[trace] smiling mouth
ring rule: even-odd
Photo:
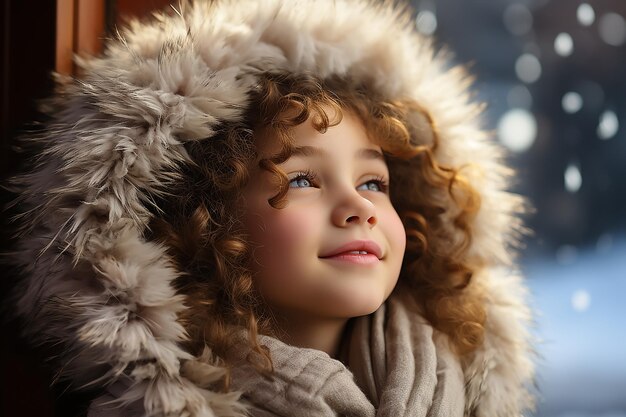
[[[376,264],[381,261],[375,254],[369,253],[366,251],[349,251],[326,257],[321,257],[320,259],[335,261],[343,263],[348,263],[360,265],[372,265]]]
[[[361,263],[370,258],[373,263],[375,257],[379,261],[382,257],[382,251],[379,245],[375,242],[371,240],[353,240],[337,247],[334,249],[326,252],[319,257],[322,259],[332,259],[355,260]]]

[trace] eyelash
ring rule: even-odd
[[[317,175],[313,172],[309,170],[305,170],[307,171],[302,171],[298,172],[296,176],[290,179],[289,178],[289,182],[293,182],[293,181],[301,179],[305,179],[309,181],[311,184],[316,183]]]
[[[296,176],[288,180],[290,183],[297,180],[301,179],[305,179],[309,181],[312,185],[316,184],[317,175],[313,172],[309,170],[298,172]],[[381,176],[376,176],[376,177],[365,182],[364,184],[371,182],[373,182],[377,184],[380,190],[379,192],[387,193],[389,186],[387,181]]]

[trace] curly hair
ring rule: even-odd
[[[254,136],[259,132],[268,130],[282,143],[282,151],[272,158],[259,161],[260,167],[273,173],[277,179],[277,192],[268,202],[278,210],[283,206],[288,188],[288,178],[278,165],[290,157],[293,150],[292,128],[310,119],[320,133],[340,122],[344,111],[352,112],[363,122],[371,140],[382,148],[390,171],[390,194],[393,206],[399,214],[406,229],[407,246],[397,287],[410,289],[427,320],[436,328],[448,335],[458,354],[467,354],[479,347],[483,339],[485,315],[480,288],[473,284],[472,276],[481,268],[482,259],[470,258],[468,249],[472,238],[472,220],[480,207],[480,198],[461,172],[472,167],[453,169],[440,164],[435,157],[438,144],[437,128],[428,112],[412,100],[387,101],[367,87],[343,78],[320,80],[310,75],[263,74],[252,94],[243,119],[239,122],[224,124],[215,137],[186,145],[192,163],[181,168],[177,193],[159,204],[161,211],[152,221],[150,239],[160,241],[169,248],[183,274],[177,283],[179,292],[186,295],[188,308],[181,319],[190,336],[188,350],[198,355],[207,344],[219,358],[227,360],[229,347],[240,342],[241,329],[247,329],[247,340],[259,369],[272,372],[271,356],[258,340],[259,333],[272,334],[272,324],[255,289],[250,265],[252,250],[235,209],[240,190],[245,186],[255,159]]]

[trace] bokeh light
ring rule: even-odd
[[[574,50],[574,45],[572,37],[567,33],[559,33],[555,39],[554,44],[554,48],[556,53],[562,57],[566,57],[572,54]]]
[[[564,179],[565,187],[568,192],[573,193],[577,192],[580,188],[582,184],[582,177],[579,166],[574,163],[570,163],[567,167],[564,173]]]
[[[574,310],[580,312],[584,312],[588,310],[590,306],[591,302],[591,297],[588,291],[584,289],[580,289],[575,291],[572,295],[571,299],[571,303]]]
[[[503,20],[506,27],[511,33],[517,36],[521,36],[527,34],[532,29],[533,23],[533,17],[531,12],[525,5],[518,3],[513,3],[506,8],[503,15]]]
[[[626,23],[623,17],[616,13],[607,13],[600,18],[598,28],[601,39],[608,44],[614,46],[621,46],[626,40]]]
[[[619,121],[615,112],[610,110],[606,110],[601,114],[599,122],[597,129],[597,134],[600,139],[609,139],[615,136],[619,129]]]
[[[436,31],[437,27],[437,20],[436,16],[434,12],[430,10],[424,10],[419,12],[416,18],[416,25],[419,32],[426,35],[432,35]]]
[[[499,120],[497,129],[499,140],[503,144],[509,149],[515,152],[523,152],[530,148],[535,141],[537,133],[537,124],[534,115],[526,109],[511,109],[504,114]]]
[[[515,71],[518,78],[522,81],[529,84],[536,82],[540,78],[542,69],[541,70],[541,65],[538,59],[535,55],[529,53],[525,53],[518,58],[515,64]]]
[[[578,7],[577,12],[577,18],[579,23],[584,26],[589,26],[593,24],[595,20],[595,12],[592,6],[586,3],[583,3]]]
[[[572,114],[578,112],[582,108],[583,104],[583,100],[580,94],[576,92],[567,92],[562,99],[562,107],[565,112]]]

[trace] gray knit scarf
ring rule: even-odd
[[[459,361],[450,350],[444,336],[439,334],[404,301],[393,295],[380,309],[371,315],[355,319],[339,361],[318,350],[289,346],[273,338],[262,336],[262,343],[270,349],[275,369],[273,378],[265,377],[244,361],[232,371],[232,388],[243,392],[242,400],[248,403],[251,415],[256,417],[275,416],[331,416],[388,417],[412,416],[445,417],[464,416],[464,379]]]

